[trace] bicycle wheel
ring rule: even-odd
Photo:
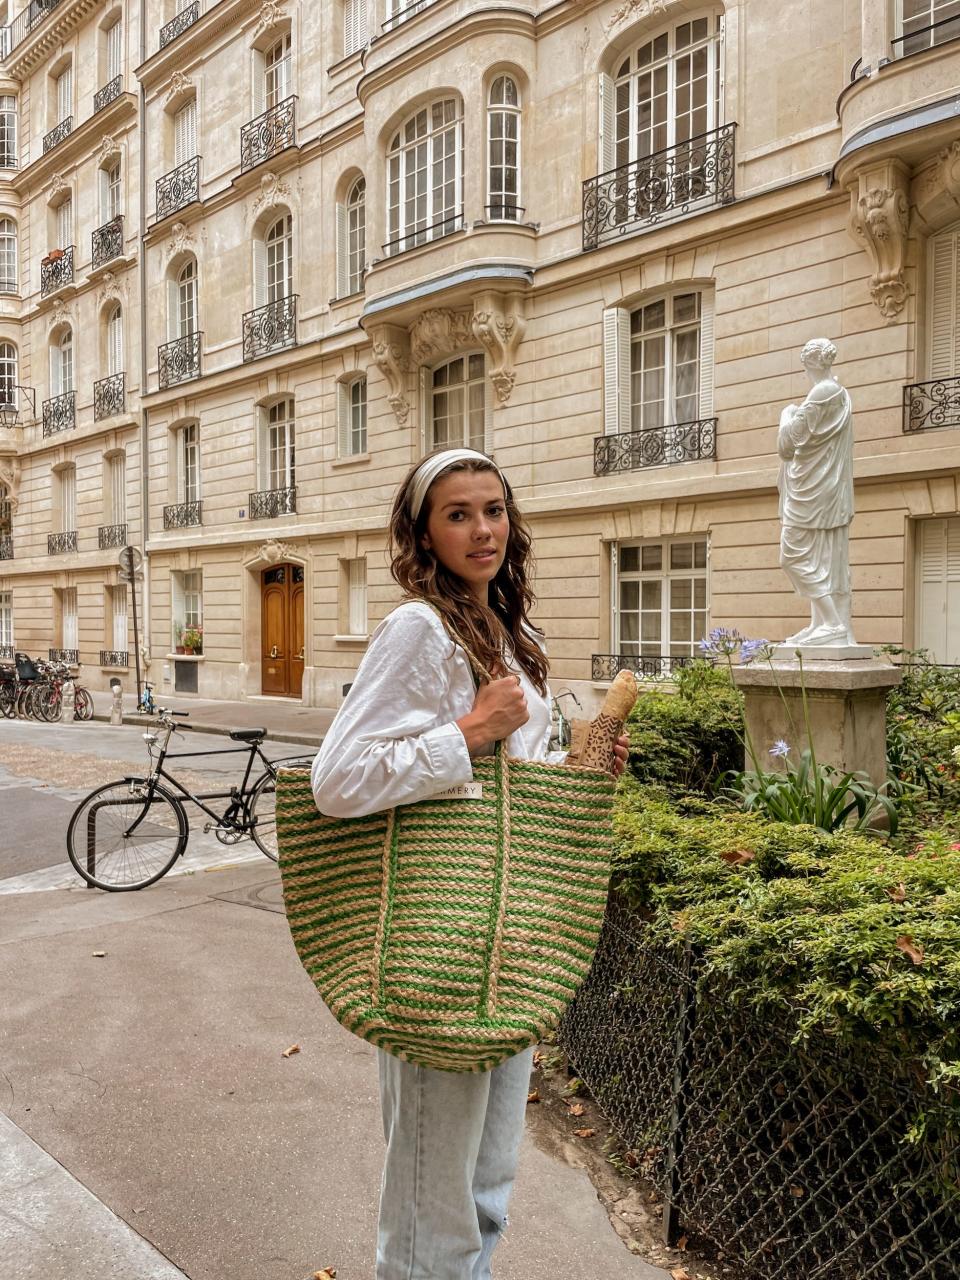
[[[22,699],[22,713],[25,717],[39,721],[45,720],[43,704],[47,690],[47,686],[40,682],[30,684],[26,689]]]
[[[136,890],[153,883],[165,874],[186,848],[189,832],[186,815],[179,801],[157,784],[149,792],[146,778],[128,778],[103,785],[89,794],[72,814],[67,832],[67,850],[72,865],[87,883],[108,891]]]
[[[276,833],[275,799],[276,795],[275,777],[266,771],[256,782],[252,791],[249,808],[251,817],[253,823],[251,833],[255,843],[262,852],[274,862],[278,861],[278,851]]]
[[[0,684],[0,714],[7,718],[13,718],[15,714],[16,698],[16,686],[13,680],[3,680]]]
[[[51,723],[60,718],[62,707],[62,696],[60,688],[53,684],[45,684],[37,687],[32,699],[32,709],[36,718]]]
[[[94,713],[94,706],[92,697],[89,691],[83,687],[77,687],[75,690],[75,717],[77,720],[86,721],[92,720]]]

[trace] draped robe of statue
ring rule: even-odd
[[[802,405],[788,405],[781,414],[778,436],[781,536],[780,563],[798,594],[808,600],[831,596],[842,613],[849,619],[849,528],[854,510],[852,453],[853,441],[852,408],[849,392],[829,376],[814,385]]]

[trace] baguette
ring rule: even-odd
[[[576,720],[572,722],[571,743],[564,764],[610,771],[614,761],[613,749],[638,696],[636,678],[630,671],[621,670],[609,688],[599,713],[592,721]]]

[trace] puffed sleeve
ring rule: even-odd
[[[472,765],[467,745],[456,722],[438,723],[440,708],[450,684],[453,645],[438,619],[423,607],[412,604],[396,608],[376,629],[352,686],[325,738],[312,767],[312,787],[318,810],[331,817],[356,817],[424,799],[444,788],[473,780]]]

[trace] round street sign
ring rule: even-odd
[[[119,577],[121,581],[130,582],[135,576],[139,576],[139,572],[142,562],[142,552],[136,547],[123,547],[119,554],[118,561],[120,568]]]

